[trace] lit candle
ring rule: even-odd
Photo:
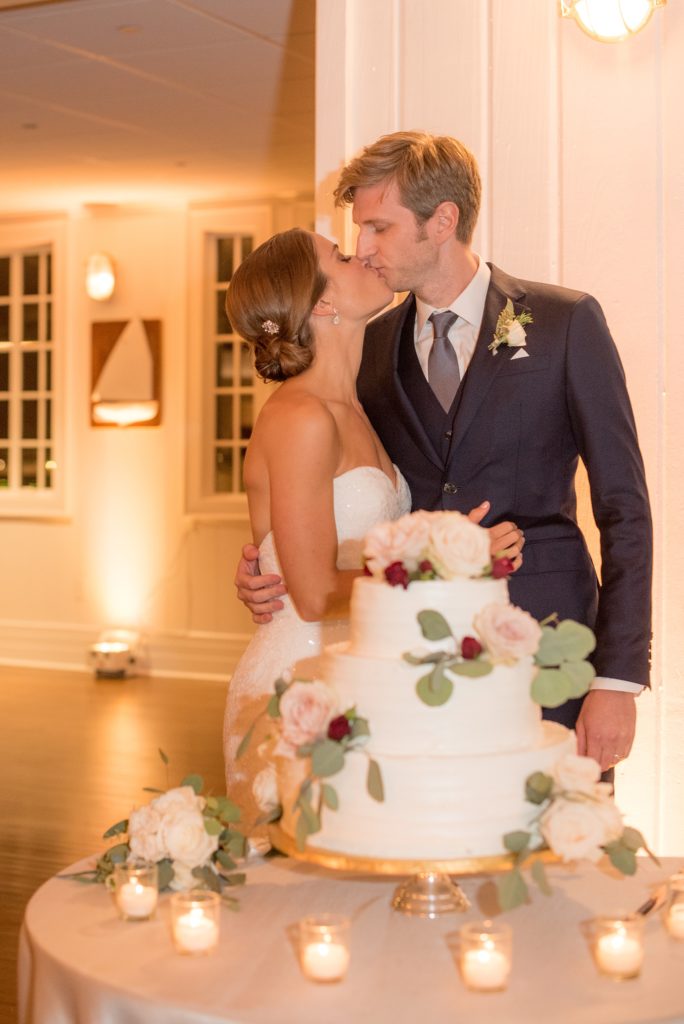
[[[179,951],[186,953],[203,953],[211,951],[217,944],[219,932],[218,924],[207,915],[202,907],[194,907],[178,917],[173,921],[173,934]]]
[[[302,964],[304,972],[308,977],[318,981],[335,981],[340,979],[345,975],[350,959],[349,951],[345,945],[331,941],[312,942],[304,947],[302,954]]]
[[[504,953],[497,949],[484,947],[480,949],[469,949],[465,951],[461,961],[461,968],[464,980],[469,988],[484,990],[499,990],[505,987],[510,972],[511,964],[509,959]]]
[[[674,903],[670,906],[666,916],[666,923],[669,933],[674,937],[678,939],[684,939],[684,903]]]
[[[119,909],[124,917],[132,919],[144,919],[149,917],[157,907],[158,891],[156,886],[143,885],[136,879],[121,884],[116,891],[116,896]]]
[[[630,934],[624,929],[618,929],[607,934],[600,935],[597,939],[595,950],[596,961],[600,969],[606,973],[621,978],[628,978],[638,976],[643,960],[643,945],[638,935]]]

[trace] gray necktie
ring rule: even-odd
[[[450,310],[438,313],[434,311],[429,318],[433,324],[434,332],[434,341],[428,357],[428,383],[445,411],[449,411],[460,382],[460,374],[457,357],[453,347],[448,337],[448,331],[458,318],[457,314]]]

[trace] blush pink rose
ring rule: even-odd
[[[367,567],[373,576],[384,579],[384,569],[396,562],[403,562],[409,571],[415,570],[427,548],[430,526],[430,513],[420,512],[403,516],[396,520],[379,524],[368,533],[364,542],[364,558]]]
[[[337,701],[334,692],[326,685],[320,681],[306,682],[299,681],[293,683],[285,692],[280,700],[280,737],[275,753],[282,756],[294,756],[298,747],[313,742],[326,736],[329,723],[337,714]]]
[[[480,578],[490,563],[490,544],[488,531],[472,522],[465,516],[457,512],[446,512],[430,523],[429,558],[441,579],[452,579],[457,577]]]
[[[534,655],[538,649],[542,633],[538,622],[527,612],[515,606],[493,603],[484,607],[474,618],[474,626],[493,662],[510,664],[522,658]]]

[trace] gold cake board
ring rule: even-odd
[[[411,916],[435,918],[447,913],[465,911],[471,904],[453,877],[495,873],[513,869],[516,857],[512,854],[478,857],[443,858],[439,859],[412,858],[390,859],[355,855],[318,848],[308,843],[304,849],[298,848],[295,839],[276,824],[270,824],[269,834],[272,845],[281,852],[296,859],[336,871],[389,876],[409,876],[396,888],[392,901],[393,908]],[[559,858],[548,850],[528,854],[529,860],[540,860],[546,863],[556,863]]]

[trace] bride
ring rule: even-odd
[[[357,398],[356,385],[366,323],[392,300],[393,293],[377,272],[321,236],[297,228],[274,236],[242,261],[230,283],[225,307],[234,329],[252,345],[256,371],[263,379],[284,382],[266,403],[257,419],[246,455],[244,473],[252,532],[258,550],[260,572],[280,575],[288,584],[281,611],[257,630],[229,683],[224,725],[224,750],[227,790],[242,809],[244,825],[251,827],[261,812],[253,791],[268,782],[269,772],[258,748],[268,731],[266,716],[259,718],[260,732],[253,736],[247,754],[237,759],[239,743],[267,704],[277,677],[297,660],[318,654],[323,644],[344,639],[348,600],[354,578],[362,573],[362,539],[374,524],[408,513],[412,502],[407,484],[386,453]],[[492,546],[503,546],[490,532]],[[486,509],[473,513],[479,521]]]

